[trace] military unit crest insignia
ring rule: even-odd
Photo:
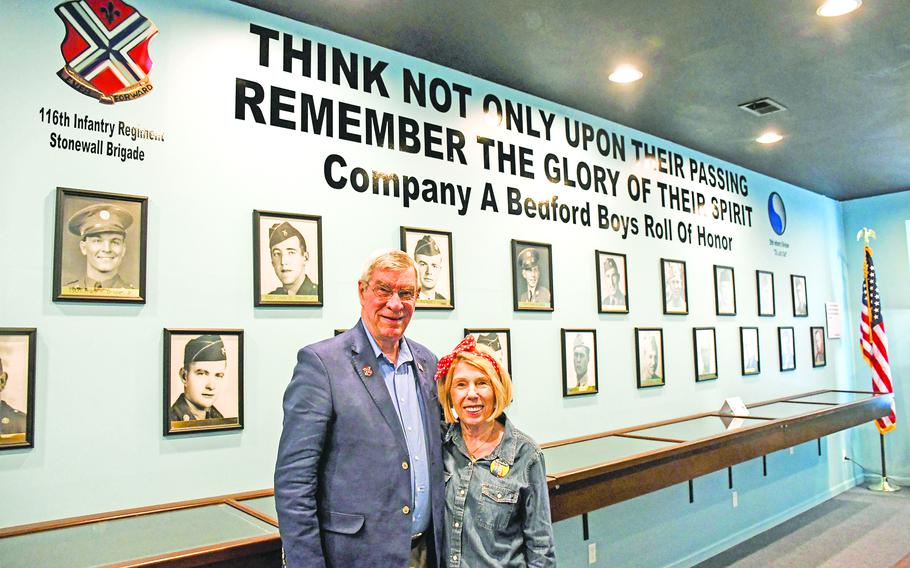
[[[59,77],[77,91],[107,104],[132,100],[145,95],[153,89],[148,75],[153,64],[148,52],[149,42],[159,32],[154,23],[128,4],[120,0],[69,0],[58,5],[54,10],[66,26],[66,35],[61,45],[61,52],[66,64],[58,73]]]

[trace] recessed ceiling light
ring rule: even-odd
[[[629,64],[624,64],[617,67],[608,77],[610,81],[618,83],[630,83],[638,80],[643,77],[643,73],[633,66]]]
[[[778,133],[774,131],[767,131],[757,138],[756,137],[756,142],[763,144],[772,144],[780,141],[783,137]]]
[[[835,17],[847,14],[856,10],[862,5],[862,0],[826,0],[817,10],[817,15],[825,17]]]

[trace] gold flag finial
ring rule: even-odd
[[[868,245],[870,238],[875,239],[876,235],[875,231],[867,227],[863,227],[857,234],[856,239],[858,240],[863,239],[865,245]]]

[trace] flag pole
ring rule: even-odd
[[[881,492],[894,492],[899,491],[901,487],[890,483],[887,476],[885,442],[884,433],[880,431],[881,476],[879,481],[871,484],[867,486],[869,490]],[[863,239],[865,248],[868,248],[870,238],[876,238],[875,231],[864,226],[857,234],[857,240]],[[864,292],[867,296],[864,300],[871,310],[871,298],[867,297],[871,295],[867,281],[864,287]]]
[[[882,473],[879,481],[868,486],[868,490],[883,492],[894,492],[899,491],[901,487],[890,483],[887,476],[885,450],[885,441],[884,434],[880,434],[881,458]]]

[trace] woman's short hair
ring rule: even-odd
[[[420,280],[416,264],[412,258],[403,251],[395,249],[379,249],[370,254],[364,263],[359,281],[368,284],[374,272],[378,270],[388,270],[399,271],[409,269],[413,270],[417,284],[417,291],[420,292]]]
[[[512,400],[512,388],[510,375],[502,363],[498,363],[499,373],[490,362],[490,361],[474,352],[462,351],[456,355],[445,376],[440,379],[437,386],[439,399],[444,411],[446,421],[453,424],[456,420],[456,416],[452,410],[453,403],[451,395],[451,389],[455,369],[458,364],[463,362],[478,369],[486,375],[490,380],[494,395],[494,409],[488,420],[492,421],[499,417]],[[476,351],[494,358],[496,357],[491,350],[484,345],[475,345]]]

